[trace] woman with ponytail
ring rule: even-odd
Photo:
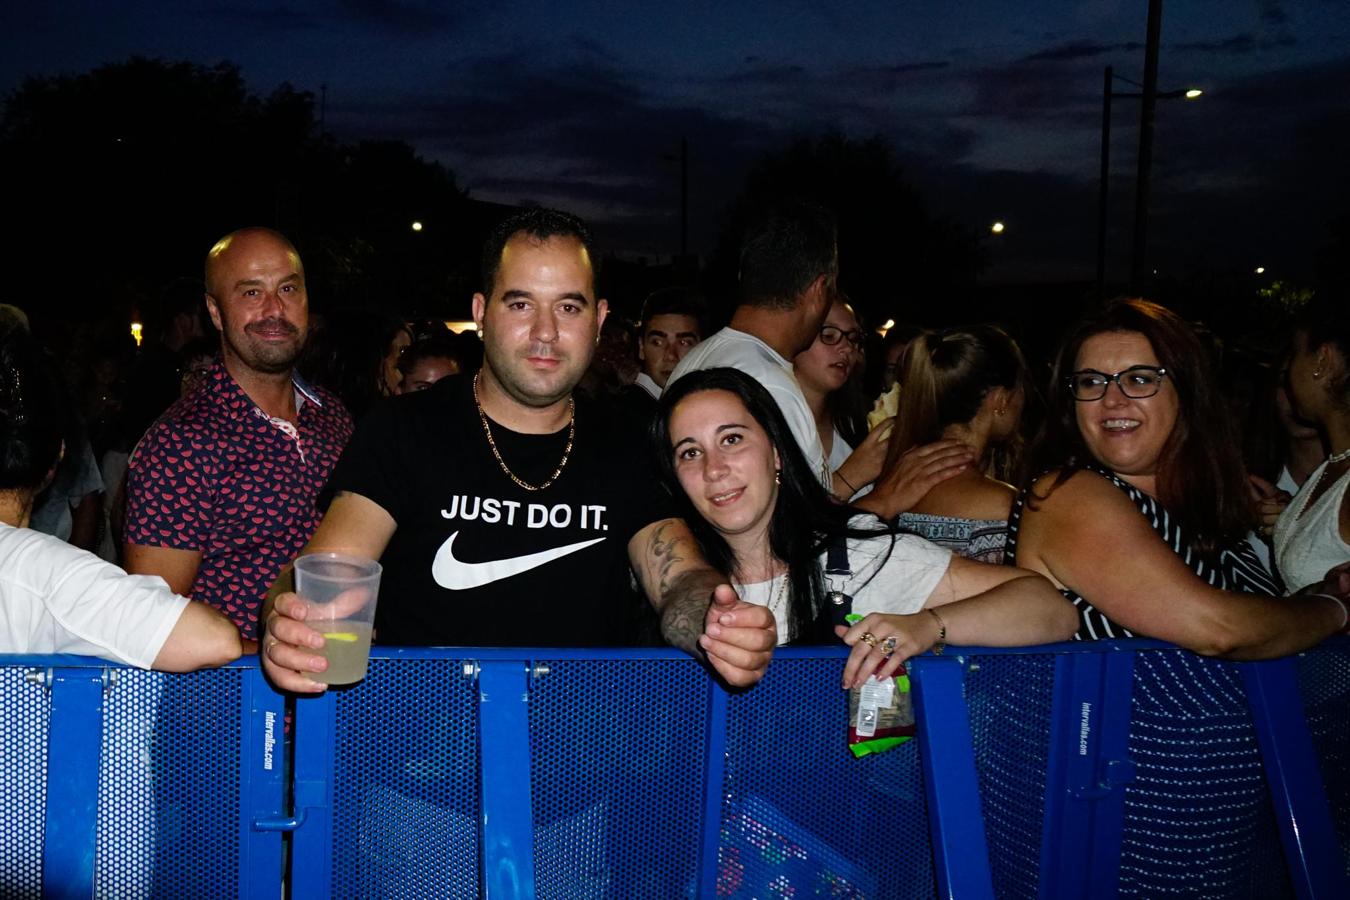
[[[932,487],[919,502],[898,517],[900,529],[921,535],[963,557],[996,564],[1003,562],[1009,511],[1017,492],[1008,482],[1016,479],[1020,453],[1019,425],[1025,396],[1026,368],[1018,346],[1007,334],[992,325],[921,334],[910,342],[899,362],[900,400],[884,470],[891,471],[910,450],[942,440],[958,441],[969,446],[977,464]]]

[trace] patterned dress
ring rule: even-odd
[[[1004,519],[986,520],[912,513],[902,513],[897,520],[897,525],[902,532],[915,534],[964,558],[996,565],[1004,564],[1006,545],[1008,540],[1009,522]]]

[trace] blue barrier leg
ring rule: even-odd
[[[1049,899],[1076,896],[1115,896],[1119,881],[1119,861],[1124,821],[1124,788],[1133,778],[1134,768],[1128,757],[1134,652],[1119,650],[1103,653],[1069,653],[1057,657],[1047,777],[1039,897]]]
[[[1288,658],[1240,666],[1289,871],[1296,895],[1303,900],[1318,898],[1342,898],[1350,896],[1350,886],[1344,873],[1334,825],[1298,689],[1296,658]]]
[[[715,898],[719,861],[718,856],[722,823],[723,794],[727,759],[727,739],[729,696],[713,679],[709,677],[707,726],[708,748],[704,779],[705,788],[701,853],[699,859],[699,898]]]
[[[291,857],[291,897],[297,900],[328,898],[331,892],[333,855],[333,778],[336,767],[336,696],[330,691],[319,697],[297,699],[295,707],[294,815],[255,823],[255,828],[292,830]]]
[[[241,671],[240,763],[242,803],[240,821],[240,896],[245,897],[271,897],[281,883],[283,870],[282,843],[279,833],[262,831],[252,826],[255,819],[281,809],[285,794],[284,698],[271,689],[264,679],[260,667]]]
[[[481,743],[483,888],[487,898],[534,898],[533,829],[530,731],[528,718],[529,662],[497,660],[481,661],[478,678],[480,705],[480,737]]]
[[[950,898],[993,898],[994,894],[975,764],[968,706],[963,693],[964,671],[958,658],[933,658],[912,659],[909,664],[913,679],[914,701],[939,897]]]
[[[44,671],[46,684],[51,693],[51,705],[47,761],[46,819],[44,835],[43,896],[47,900],[70,900],[93,897],[98,792],[102,731],[103,693],[107,670],[95,668],[55,668]]]

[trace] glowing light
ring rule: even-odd
[[[996,221],[991,226],[990,231],[994,234],[1002,234],[1005,229],[1004,223],[1000,221]]]
[[[412,221],[411,226],[412,230],[416,232],[421,232],[423,229],[423,223],[419,221]]]
[[[138,347],[141,346],[143,338],[143,325],[139,322],[132,322],[130,325],[130,332]]]
[[[1255,270],[1255,274],[1260,275],[1265,273],[1265,266],[1258,266]]]
[[[471,320],[446,320],[444,323],[447,328],[456,333],[477,332],[477,326],[475,322]]]
[[[1196,88],[1185,90],[1184,98],[1190,100],[1197,99],[1203,95],[1203,90]]]

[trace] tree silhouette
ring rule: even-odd
[[[473,251],[457,254],[454,228],[467,201],[450,171],[417,158],[408,146],[393,142],[347,146],[317,132],[313,95],[284,83],[264,97],[250,91],[236,66],[225,62],[214,66],[136,58],[78,75],[30,79],[7,97],[0,123],[0,183],[12,227],[0,255],[17,279],[10,282],[11,299],[37,315],[96,315],[112,306],[120,316],[175,275],[198,275],[205,250],[220,235],[247,224],[276,226],[295,241],[306,259],[313,301],[319,309],[336,301],[377,304],[407,312],[430,311],[449,302],[445,291],[473,267]],[[415,217],[446,226],[417,234],[409,228]]]

